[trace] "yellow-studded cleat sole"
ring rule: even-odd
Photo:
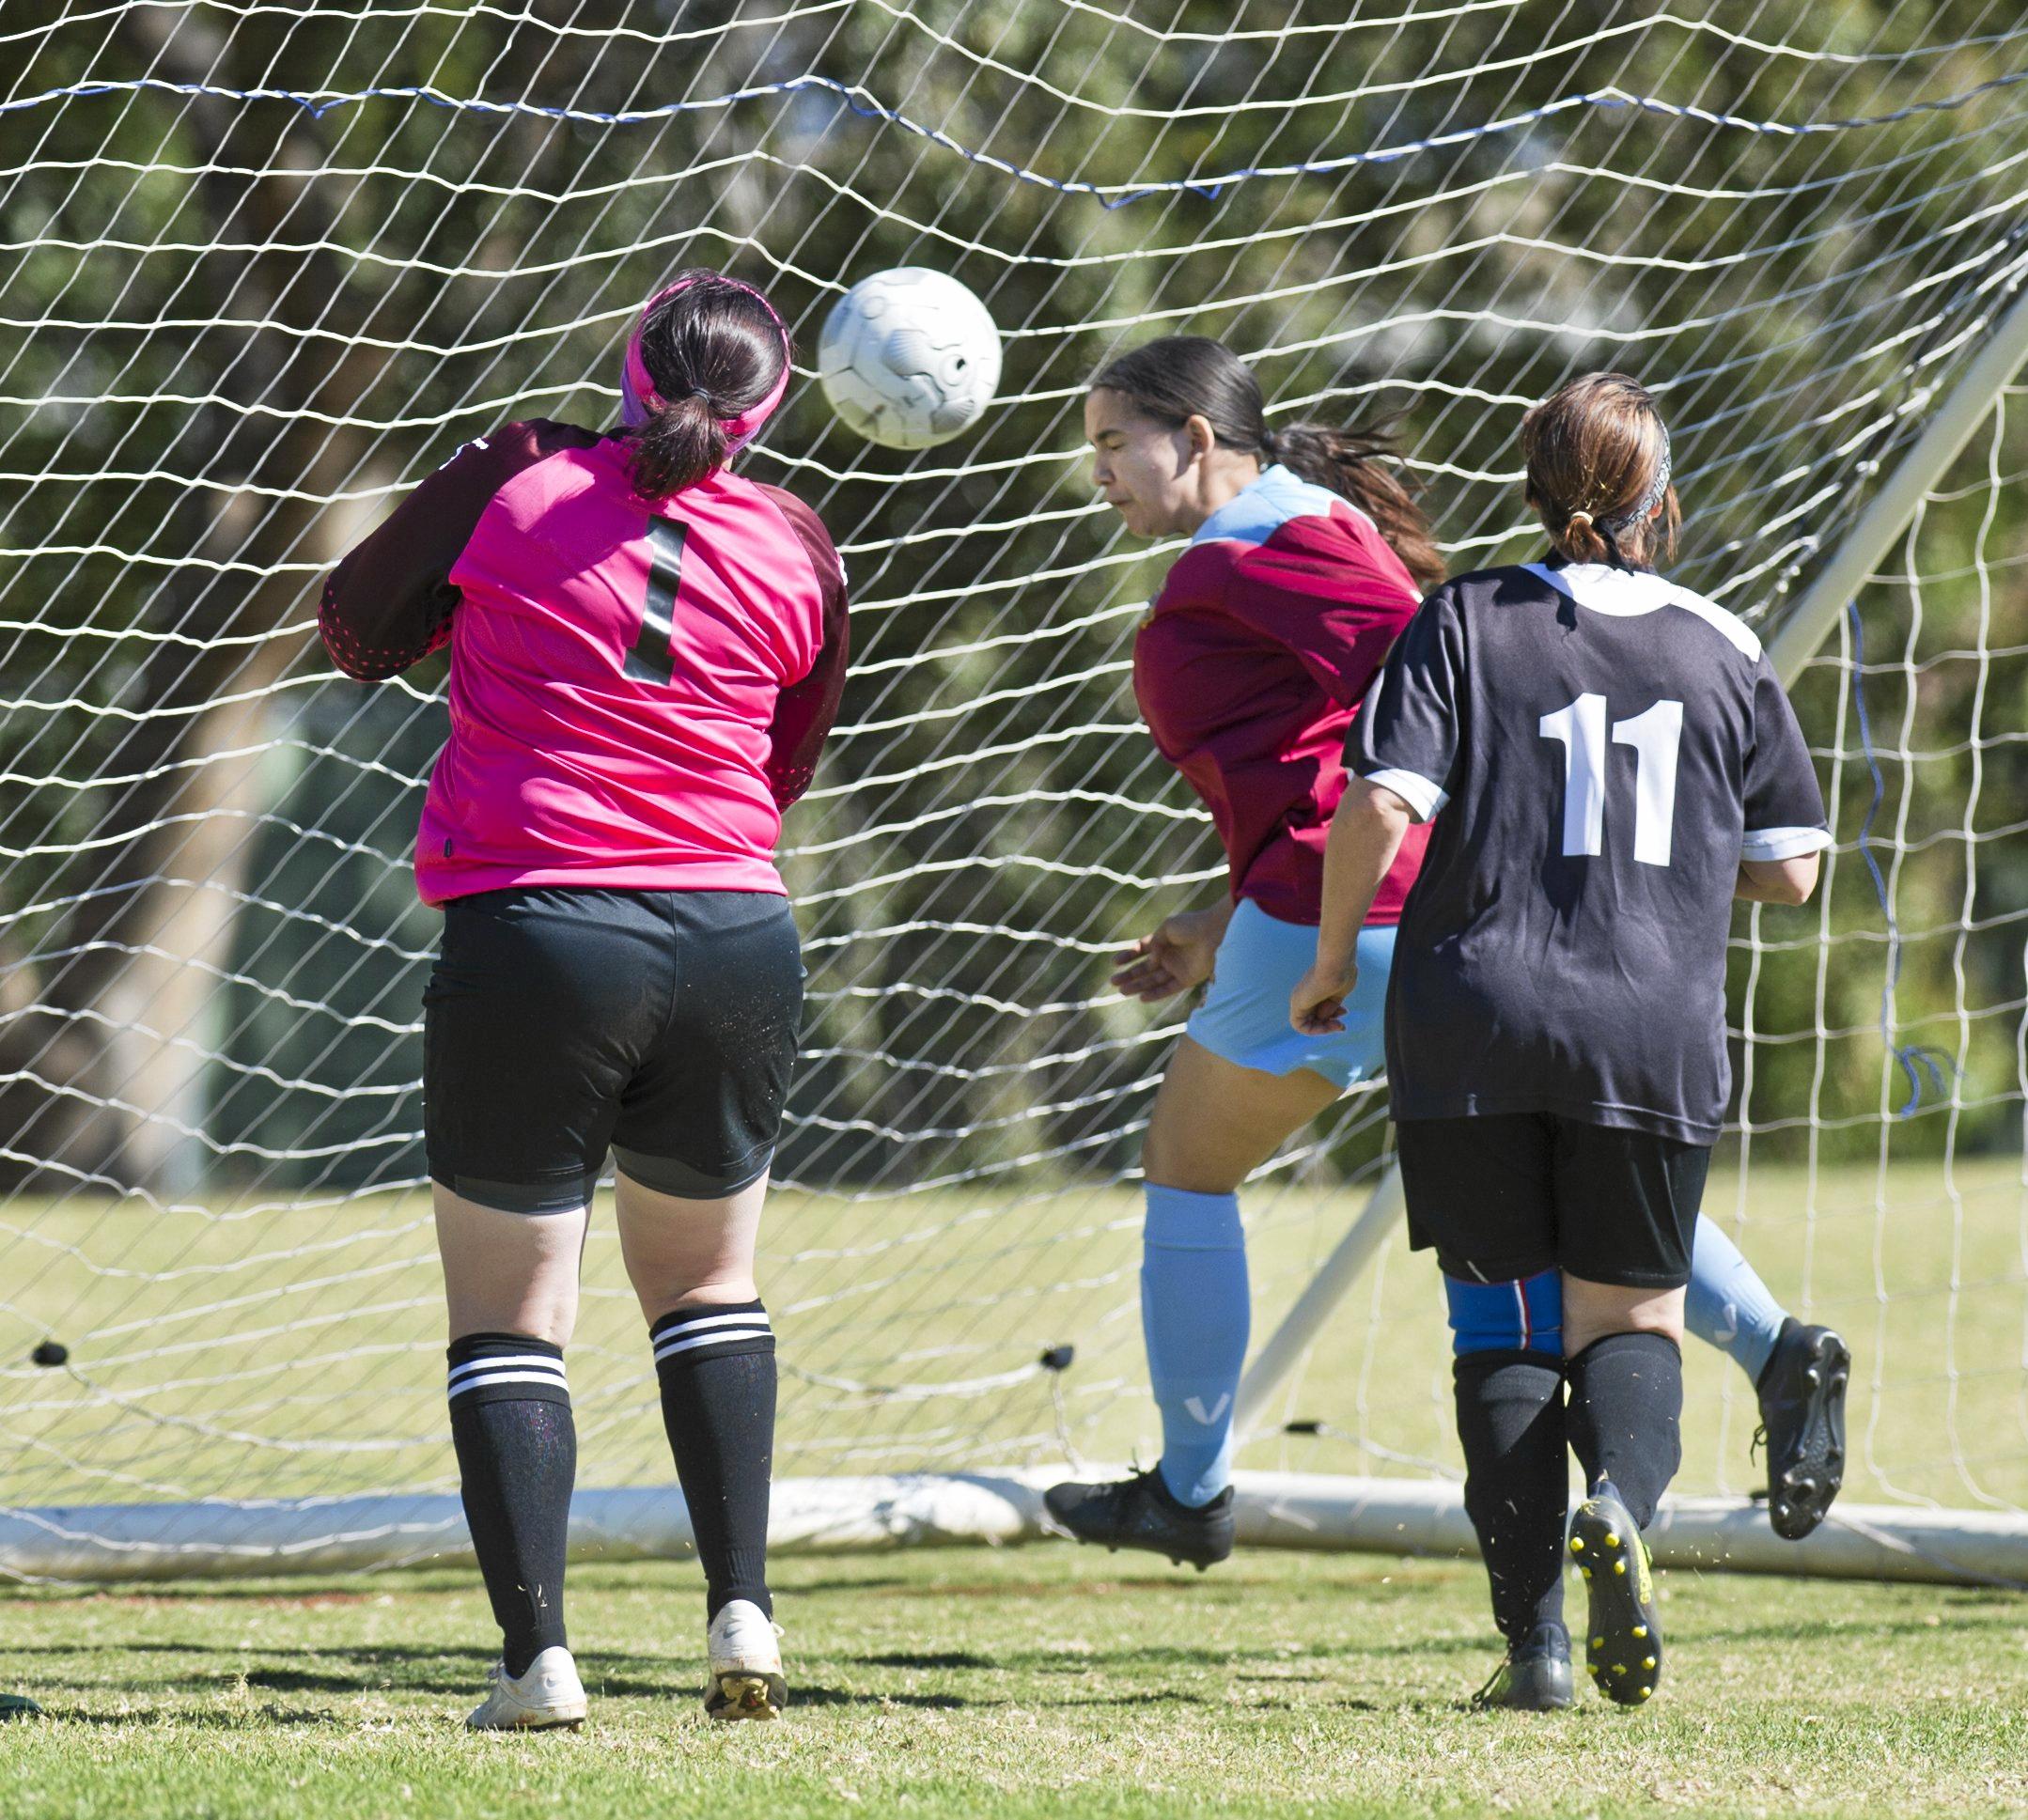
[[[769,1675],[757,1673],[730,1672],[719,1675],[714,1697],[707,1702],[707,1712],[711,1719],[720,1722],[774,1720],[780,1719],[785,1697]]]
[[[1568,1548],[1585,1581],[1589,1602],[1586,1665],[1596,1688],[1614,1703],[1630,1706],[1648,1703],[1660,1684],[1663,1651],[1650,1570],[1644,1544],[1630,1516],[1617,1499],[1607,1496],[1586,1501],[1573,1517]]]

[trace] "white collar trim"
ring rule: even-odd
[[[1533,563],[1522,566],[1532,574],[1587,610],[1610,616],[1639,616],[1670,605],[1685,610],[1712,627],[1748,659],[1758,661],[1763,647],[1756,634],[1735,615],[1716,604],[1649,571],[1630,571],[1601,564],[1570,564],[1558,568]]]

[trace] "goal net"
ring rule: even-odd
[[[1139,1338],[1137,1138],[1184,1007],[1146,1012],[1104,983],[1115,946],[1224,886],[1209,824],[1136,723],[1131,640],[1173,549],[1129,540],[1085,483],[1081,385],[1107,354],[1163,332],[1221,335],[1256,365],[1277,421],[1394,416],[1455,570],[1534,553],[1516,456],[1521,409],[1584,367],[1631,369],[1663,397],[1689,520],[1677,576],[1774,635],[2008,318],[2028,270],[2028,22],[2005,3],[1563,8],[1544,1],[735,0],[714,7],[23,2],[5,12],[0,188],[0,1568],[22,1576],[187,1570],[224,1534],[243,1565],[429,1552],[455,1475],[442,1398],[443,1314],[420,1136],[420,1000],[438,920],[414,900],[409,848],[445,718],[442,659],[378,688],[336,677],[313,635],[320,578],[401,493],[469,439],[518,415],[613,422],[620,341],[638,303],[674,267],[710,263],[768,286],[800,335],[799,383],[747,468],[819,508],[851,574],[856,655],[843,719],[783,845],[810,967],[808,1019],[760,1263],[785,1369],[779,1475],[825,1485],[1149,1459],[1156,1431]],[[1707,1203],[1795,1313],[1837,1323],[1855,1352],[1848,1502],[2012,1525],[2028,1503],[2028,1196],[2022,1179],[2028,774],[2028,395],[1997,381],[1795,684],[1836,824],[1824,891],[1805,912],[1740,910],[1732,956],[1739,1106]],[[1393,1231],[1283,1377],[1259,1388],[1241,1466],[1420,1488],[1458,1478],[1438,1279]],[[987,301],[1006,336],[1004,391],[975,434],[906,457],[858,443],[831,419],[806,370],[825,310],[853,279],[904,263],[948,270]],[[1358,1090],[1246,1188],[1258,1342],[1298,1299],[1386,1169],[1385,1088]],[[601,1206],[570,1367],[585,1488],[668,1484],[648,1349]],[[1691,1347],[1683,1490],[1741,1501],[1755,1486],[1752,1386],[1715,1350]]]

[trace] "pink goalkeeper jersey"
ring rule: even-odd
[[[790,494],[723,471],[652,506],[633,493],[626,442],[569,425],[516,423],[461,448],[334,571],[320,603],[320,629],[338,667],[358,679],[386,678],[449,642],[450,734],[431,776],[415,848],[418,889],[429,903],[507,886],[554,884],[650,889],[784,891],[772,856],[782,811],[806,788],[842,692],[847,643],[846,594],[839,561],[816,514]]]

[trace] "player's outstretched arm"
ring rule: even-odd
[[[1334,816],[1325,853],[1321,912],[1317,959],[1291,994],[1290,1018],[1293,1028],[1309,1034],[1343,1029],[1344,1003],[1357,981],[1356,942],[1381,885],[1393,864],[1414,816],[1410,804],[1390,787],[1364,779],[1353,779]]]

